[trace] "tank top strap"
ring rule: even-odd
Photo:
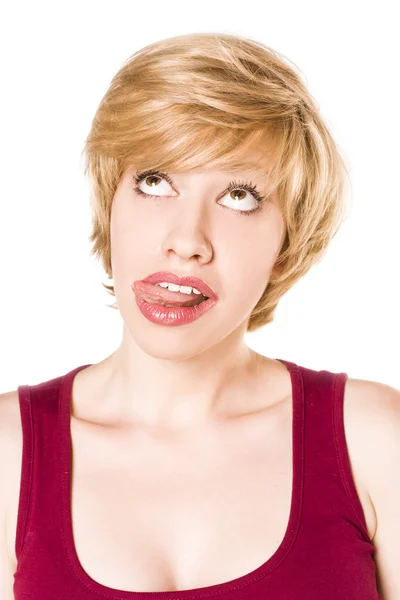
[[[361,538],[371,545],[364,513],[354,482],[347,446],[344,424],[344,399],[345,385],[348,375],[344,372],[332,372],[328,370],[316,370],[299,366],[304,388],[305,408],[305,461],[304,510],[303,517],[305,525],[311,530],[313,522],[319,514],[321,519],[329,523],[329,517],[341,517],[358,530]],[[373,546],[369,549],[374,552]]]
[[[26,553],[27,549],[39,533],[43,536],[48,536],[59,530],[59,508],[61,500],[60,495],[60,424],[59,395],[62,376],[34,385],[22,385],[18,387],[19,402],[23,443],[20,487],[15,546],[16,557],[19,564]]]

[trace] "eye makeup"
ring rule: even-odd
[[[248,216],[254,214],[260,210],[267,197],[261,194],[255,185],[250,182],[245,182],[232,180],[222,194],[221,197],[235,190],[243,190],[249,192],[257,202],[256,208],[249,210],[240,210],[224,207],[233,212],[242,214]],[[143,192],[138,186],[140,182],[151,175],[154,175],[168,182],[173,187],[174,185],[172,180],[167,173],[156,170],[147,170],[133,175],[133,182],[137,185],[132,189],[140,195],[149,199],[160,198],[164,195],[157,196]]]

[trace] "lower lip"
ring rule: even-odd
[[[135,294],[136,302],[142,314],[150,321],[154,323],[169,326],[176,326],[191,323],[199,318],[213,307],[218,301],[211,298],[193,307],[167,307],[157,304],[150,303]]]

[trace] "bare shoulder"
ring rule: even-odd
[[[22,457],[22,431],[20,414],[18,390],[12,391],[0,394],[0,487],[2,491],[0,499],[0,504],[1,516],[6,525],[6,542],[8,554],[10,559],[16,566],[15,545],[16,523],[19,497]],[[0,540],[3,545],[5,540]],[[1,551],[5,551],[3,546]]]
[[[368,492],[376,517],[376,523],[373,541],[376,551],[374,559],[377,567],[377,583],[381,597],[390,600],[399,598],[400,588],[400,576],[398,566],[400,562],[400,552],[398,542],[400,531],[399,509],[400,503],[400,478],[399,473],[400,451],[400,390],[384,383],[361,380],[351,380],[345,408],[346,422],[349,426],[350,442],[360,476]],[[355,422],[358,417],[359,425]]]
[[[387,447],[387,439],[388,423],[392,409],[396,403],[400,406],[400,392],[394,388],[381,382],[352,378],[348,378],[345,385],[343,410],[346,441],[356,488],[363,506],[371,540],[375,537],[377,530],[377,512],[374,504],[375,490],[380,480],[381,462],[379,458],[379,448]]]

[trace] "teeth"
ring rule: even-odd
[[[168,288],[170,292],[171,291],[183,293],[190,295],[192,292],[196,294],[201,294],[201,292],[195,288],[193,286],[193,288],[189,286],[179,286],[179,285],[166,282],[162,282],[162,283],[155,284],[164,288]]]

